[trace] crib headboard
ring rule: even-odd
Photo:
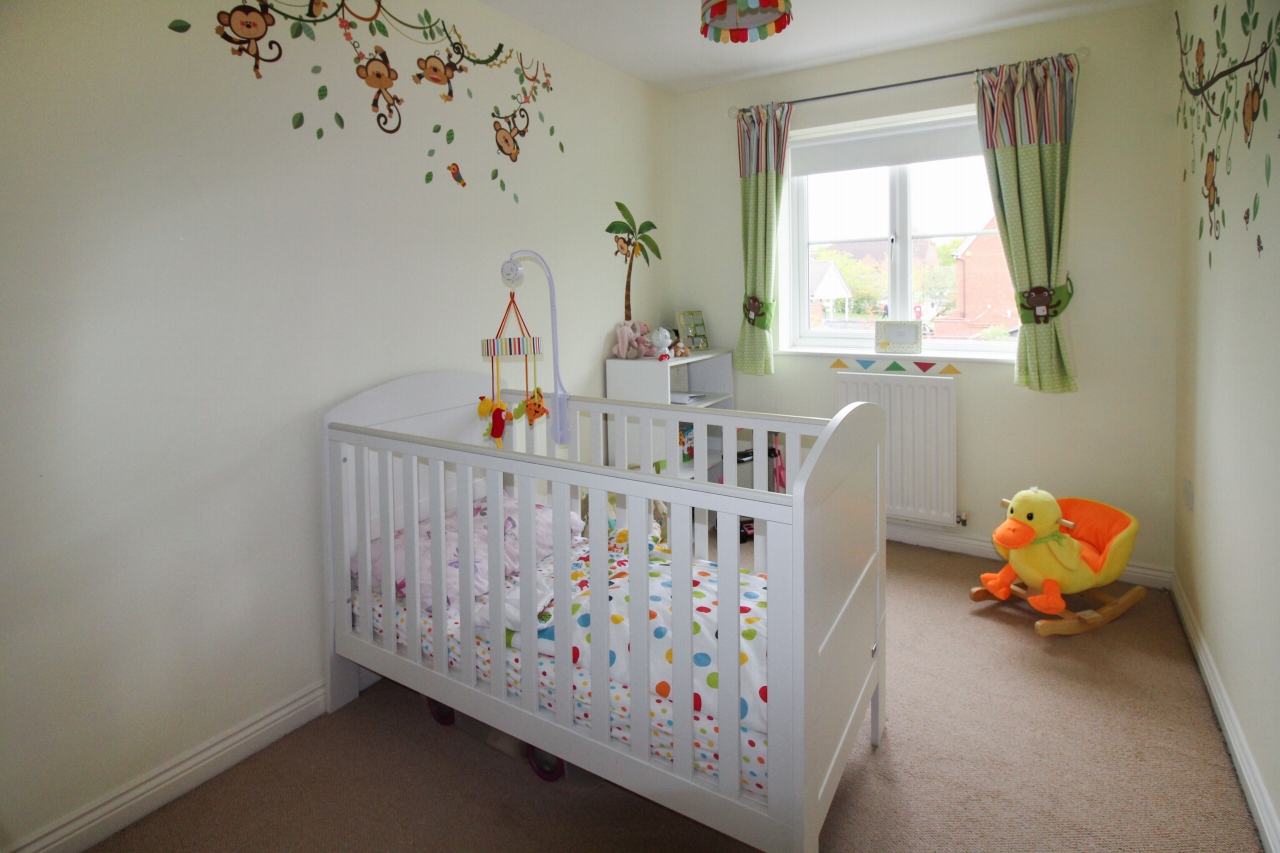
[[[491,394],[490,378],[484,374],[460,371],[438,371],[415,374],[391,381],[366,391],[336,406],[327,413],[324,420],[325,429],[331,422],[362,426],[476,445],[482,425],[477,417],[476,408],[480,396]]]

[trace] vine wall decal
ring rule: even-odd
[[[267,65],[280,62],[286,52],[276,37],[287,22],[289,38],[317,41],[317,33],[330,29],[348,43],[353,55],[354,83],[372,89],[371,111],[377,127],[385,134],[395,134],[414,119],[404,84],[400,70],[411,60],[417,71],[408,77],[416,86],[438,87],[441,104],[449,105],[461,94],[463,76],[476,68],[495,70],[510,64],[519,90],[509,95],[514,107],[507,113],[495,105],[485,121],[491,121],[496,152],[509,166],[518,162],[522,152],[521,142],[530,132],[531,119],[526,107],[553,90],[550,71],[540,59],[526,60],[523,53],[499,43],[489,51],[473,52],[456,27],[424,10],[409,21],[392,11],[383,0],[365,0],[357,4],[341,0],[332,5],[326,0],[304,0],[295,4],[280,0],[252,0],[216,14],[215,35],[231,45],[232,56],[251,58],[254,77],[261,80]],[[407,60],[399,52],[395,60],[380,42],[365,49],[360,40],[365,28],[372,40],[392,39],[393,35],[432,52]],[[431,132],[439,135],[445,129],[444,144],[451,147],[458,135],[453,128],[434,122]],[[445,168],[460,189],[467,186],[457,161]],[[167,26],[177,34],[192,29],[186,20],[174,20]],[[303,110],[292,114],[291,125],[296,130],[307,122]],[[504,194],[508,184],[495,167],[490,175]],[[341,131],[347,124],[340,112],[333,113],[333,124]],[[322,102],[331,94],[327,85],[318,86],[316,97]],[[424,184],[431,185],[436,175],[427,170]],[[324,127],[316,128],[316,139],[324,139]],[[322,74],[321,65],[312,65],[311,74]],[[548,137],[555,137],[555,125],[548,125]],[[475,99],[471,88],[464,88],[468,100]],[[539,123],[546,125],[544,113],[537,112]],[[435,147],[427,151],[428,158],[435,158]],[[562,140],[557,147],[564,153]]]
[[[1280,10],[1272,17],[1262,20],[1253,0],[1247,0],[1245,10],[1237,21],[1245,43],[1242,49],[1226,4],[1213,6],[1213,48],[1207,48],[1205,39],[1189,31],[1184,35],[1179,13],[1174,14],[1181,59],[1179,77],[1181,85],[1177,119],[1184,130],[1191,130],[1191,174],[1201,162],[1204,166],[1202,194],[1207,210],[1200,220],[1198,239],[1203,239],[1205,234],[1218,241],[1228,222],[1226,203],[1218,187],[1219,177],[1232,174],[1234,163],[1233,151],[1238,128],[1246,151],[1251,150],[1259,129],[1259,120],[1269,123],[1268,89],[1275,86],[1277,71],[1276,37],[1280,31]],[[1242,217],[1246,231],[1261,213],[1261,190],[1245,206]],[[1271,180],[1271,157],[1268,152],[1262,160],[1262,180],[1268,188]],[[1259,257],[1264,248],[1259,234],[1254,244]]]

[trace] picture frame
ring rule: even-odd
[[[918,354],[922,352],[923,334],[923,323],[919,320],[896,321],[890,320],[875,320],[875,349],[876,353],[897,354]]]
[[[709,348],[706,329],[702,312],[697,310],[678,312],[677,317],[678,329],[681,339],[690,350],[704,350]]]

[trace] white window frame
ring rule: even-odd
[[[791,175],[789,150],[786,193],[781,232],[786,235],[781,264],[785,336],[780,341],[780,351],[824,351],[859,354],[874,354],[874,332],[812,330],[808,328],[808,177]],[[960,235],[911,234],[909,165],[889,166],[890,220],[890,275],[889,288],[890,320],[911,320],[912,289],[912,240]],[[918,124],[926,131],[934,122],[971,117],[975,123],[974,134],[978,134],[975,106],[964,106],[793,131],[788,143],[824,137],[853,138],[885,129]],[[922,354],[968,355],[1002,361],[1014,358],[1017,341],[982,341],[924,338]],[[849,235],[848,241],[882,239],[885,235]],[[999,234],[992,229],[972,232],[975,236]]]

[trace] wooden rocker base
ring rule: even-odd
[[[1066,609],[1055,617],[1039,619],[1035,624],[1035,631],[1040,636],[1079,634],[1097,629],[1117,618],[1146,597],[1147,589],[1141,586],[1133,586],[1118,599],[1094,589],[1078,593],[1100,603],[1100,608],[1074,612]],[[978,586],[971,589],[969,596],[972,601],[1000,600],[983,586]],[[1030,594],[1024,583],[1018,582],[1011,586],[1011,593],[1025,601]]]

